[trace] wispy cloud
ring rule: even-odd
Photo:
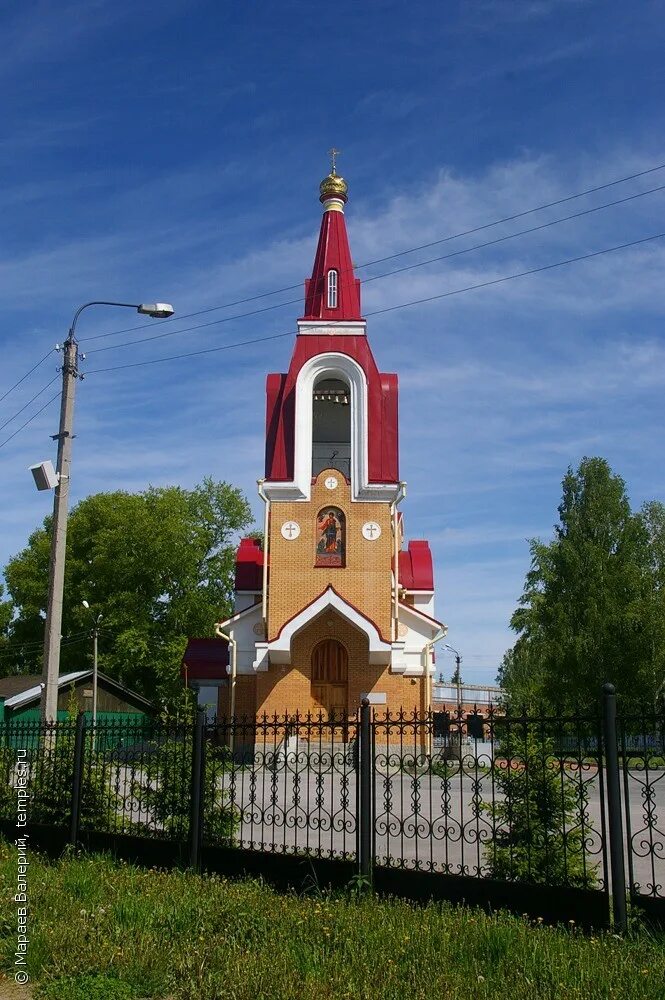
[[[664,485],[657,474],[665,361],[662,333],[664,249],[655,245],[371,320],[368,333],[381,369],[400,373],[402,471],[410,485],[405,511],[409,536],[432,538],[441,590],[439,612],[459,644],[496,665],[512,638],[507,626],[528,566],[527,537],[550,530],[564,470],[587,453],[603,454],[629,479],[636,498],[657,495]],[[32,351],[64,335],[73,304],[107,289],[122,298],[156,289],[185,312],[299,282],[310,270],[316,236],[317,217],[265,231],[263,203],[228,217],[220,208],[182,225],[198,193],[214,189],[214,173],[207,166],[174,172],[151,184],[141,178],[110,200],[104,210],[121,221],[115,228],[60,240],[49,235],[41,246],[4,259],[0,288],[7,309],[21,324],[24,339],[11,338],[5,355],[6,383],[21,374]],[[94,491],[175,482],[190,486],[208,473],[243,486],[257,507],[255,481],[262,471],[265,372],[285,369],[290,351],[289,338],[238,350],[89,377],[78,388],[73,499]],[[454,233],[519,210],[545,202],[647,165],[649,157],[620,152],[583,168],[527,156],[466,177],[445,169],[396,195],[388,192],[372,211],[351,203],[348,220],[355,260],[361,262]],[[579,225],[569,224],[486,251],[364,285],[367,311],[582,252],[649,231],[656,201],[645,199],[624,212],[611,210]],[[49,455],[57,413],[50,411],[0,453],[3,469],[2,558],[17,550],[48,509],[49,497],[35,493],[26,466]],[[293,329],[300,305],[137,346],[88,356],[87,370],[204,348]],[[168,200],[169,220],[156,240],[131,225],[132,211],[142,200],[147,213]],[[81,337],[137,324],[131,312],[88,315]],[[50,362],[13,398],[16,406],[53,373]],[[169,325],[146,324],[146,333],[166,332],[199,322],[187,320]],[[237,165],[228,164],[228,184],[237,183]],[[227,315],[224,311],[201,317],[201,322]],[[91,349],[114,340],[84,344]]]

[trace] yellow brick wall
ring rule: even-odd
[[[238,675],[236,679],[235,706],[235,713],[236,717],[246,716],[251,719],[256,713],[256,679],[254,675]],[[218,717],[230,717],[230,686],[220,686],[218,697]]]
[[[350,488],[340,471],[330,469],[321,472],[313,486],[310,502],[275,502],[271,504],[270,545],[270,584],[268,598],[268,636],[273,640],[284,624],[317,597],[330,585],[343,597],[374,621],[386,642],[391,640],[391,570],[393,541],[389,502],[364,503],[351,501]],[[316,523],[318,513],[326,506],[339,507],[346,515],[346,566],[338,568],[314,566],[317,536]],[[381,537],[371,541],[364,538],[361,532],[362,525],[371,519],[381,526]],[[281,525],[290,520],[297,522],[301,530],[298,539],[288,540],[281,535]],[[328,490],[324,484],[326,477],[333,475],[339,483],[335,490]]]

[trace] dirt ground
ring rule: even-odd
[[[33,994],[30,986],[19,986],[13,982],[0,977],[0,1000],[31,1000]]]

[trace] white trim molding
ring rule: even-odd
[[[318,320],[298,320],[297,325],[298,331],[298,335],[313,336],[366,336],[366,322],[362,320],[358,321],[350,321],[328,320],[316,319]]]
[[[313,397],[315,383],[322,377],[337,378],[348,383],[350,390],[351,420],[351,474],[352,500],[368,502],[383,501],[392,502],[398,493],[399,484],[370,484],[368,461],[368,391],[366,375],[360,364],[348,355],[332,352],[315,356],[304,363],[298,374],[295,388],[294,479],[290,482],[265,482],[264,489],[266,496],[272,501],[309,501],[311,494],[312,465]]]
[[[392,644],[383,640],[375,625],[329,586],[315,601],[300,611],[297,615],[284,625],[278,636],[272,641],[265,643],[256,643],[257,656],[254,665],[255,670],[267,669],[267,661],[271,663],[287,664],[291,663],[291,647],[294,636],[311,621],[326,610],[334,610],[367,636],[369,647],[369,663],[374,664],[387,664],[391,663]]]

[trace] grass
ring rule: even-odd
[[[257,881],[230,881],[178,871],[143,870],[100,856],[74,856],[51,863],[32,854],[30,868],[30,947],[27,966],[41,1000],[138,1000],[144,998],[195,1000],[420,1000],[443,995],[455,1000],[586,1000],[663,1000],[665,996],[665,941],[640,930],[622,941],[609,934],[584,935],[574,928],[551,928],[501,913],[489,916],[478,910],[432,905],[420,908],[401,901],[376,899],[364,893],[303,896],[278,894]],[[0,923],[0,966],[9,976],[13,970],[15,931],[10,909],[5,905]],[[0,844],[0,880],[5,901],[15,892],[16,860],[14,848]]]

